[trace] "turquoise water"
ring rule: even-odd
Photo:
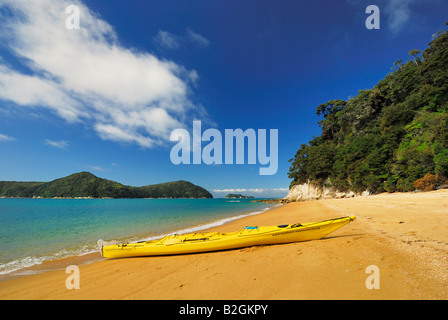
[[[47,261],[77,255],[81,255],[97,251],[97,243],[98,239],[125,241],[134,241],[157,238],[169,233],[186,233],[221,224],[244,216],[263,212],[274,205],[263,203],[254,203],[250,200],[210,199],[0,199],[0,242],[2,246],[0,253],[0,274],[4,274]]]

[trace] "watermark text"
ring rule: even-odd
[[[225,129],[224,138],[219,130],[211,128],[206,130],[202,133],[201,126],[201,121],[193,121],[192,139],[187,129],[177,129],[173,130],[170,136],[170,141],[177,141],[178,143],[172,147],[170,154],[171,162],[176,165],[181,164],[205,164],[209,165],[214,164],[245,164],[247,159],[247,164],[260,164],[264,166],[259,168],[259,175],[274,175],[278,169],[278,129],[269,129],[269,155],[267,152],[268,144],[267,129],[261,129],[256,130],[252,129]],[[203,148],[202,142],[209,142]]]

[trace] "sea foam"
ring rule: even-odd
[[[84,245],[78,248],[70,250],[64,249],[54,253],[40,256],[30,256],[14,260],[6,263],[0,264],[0,275],[5,275],[38,265],[48,261],[50,261],[77,256],[81,256],[93,253],[98,252],[99,248],[97,242],[90,245]],[[124,239],[124,242],[129,241],[148,241],[158,239],[168,235],[177,234],[183,234],[192,233],[214,227],[226,224],[232,221],[259,214],[263,213],[272,208],[269,207],[264,208],[264,209],[220,219],[210,222],[176,230],[169,232],[135,240],[135,238]],[[21,271],[20,275],[39,273],[39,271],[31,271],[27,272]]]

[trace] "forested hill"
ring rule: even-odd
[[[56,197],[69,198],[85,197],[94,198],[212,198],[213,196],[206,190],[187,181],[178,181],[138,187],[127,186],[114,181],[100,178],[88,172],[79,172],[66,177],[54,180],[50,182],[30,182],[0,181],[0,197],[26,197],[58,198]]]
[[[317,107],[317,115],[323,118],[319,123],[322,130],[321,136],[315,137],[307,144],[301,145],[291,162],[289,178],[293,179],[291,186],[308,182],[321,186],[326,185],[338,190],[359,192],[365,190],[375,193],[380,192],[411,191],[423,185],[430,189],[447,182],[448,172],[448,32],[442,31],[436,34],[423,52],[416,49],[411,50],[407,61],[391,61],[392,71],[371,89],[359,91],[358,95],[348,100],[332,100]]]

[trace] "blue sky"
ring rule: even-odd
[[[408,50],[426,48],[433,34],[445,28],[448,3],[442,0],[393,0],[385,1],[343,0],[284,1],[252,0],[243,1],[99,0],[80,1],[40,0],[0,0],[0,180],[47,181],[81,171],[89,171],[98,176],[136,186],[184,179],[204,187],[218,197],[234,192],[268,197],[285,195],[290,182],[287,176],[289,161],[301,144],[320,134],[315,111],[318,105],[332,99],[346,99],[357,94],[358,90],[372,87],[389,72],[395,61],[409,59]],[[170,162],[170,150],[176,144],[169,139],[171,131],[179,127],[192,130],[192,120],[201,120],[203,129],[216,128],[224,135],[224,129],[278,129],[278,172],[274,175],[259,175],[260,164],[175,165]],[[368,30],[365,26],[366,6],[376,4],[380,10],[380,30]],[[76,4],[80,10],[80,29],[67,30],[65,7]]]

